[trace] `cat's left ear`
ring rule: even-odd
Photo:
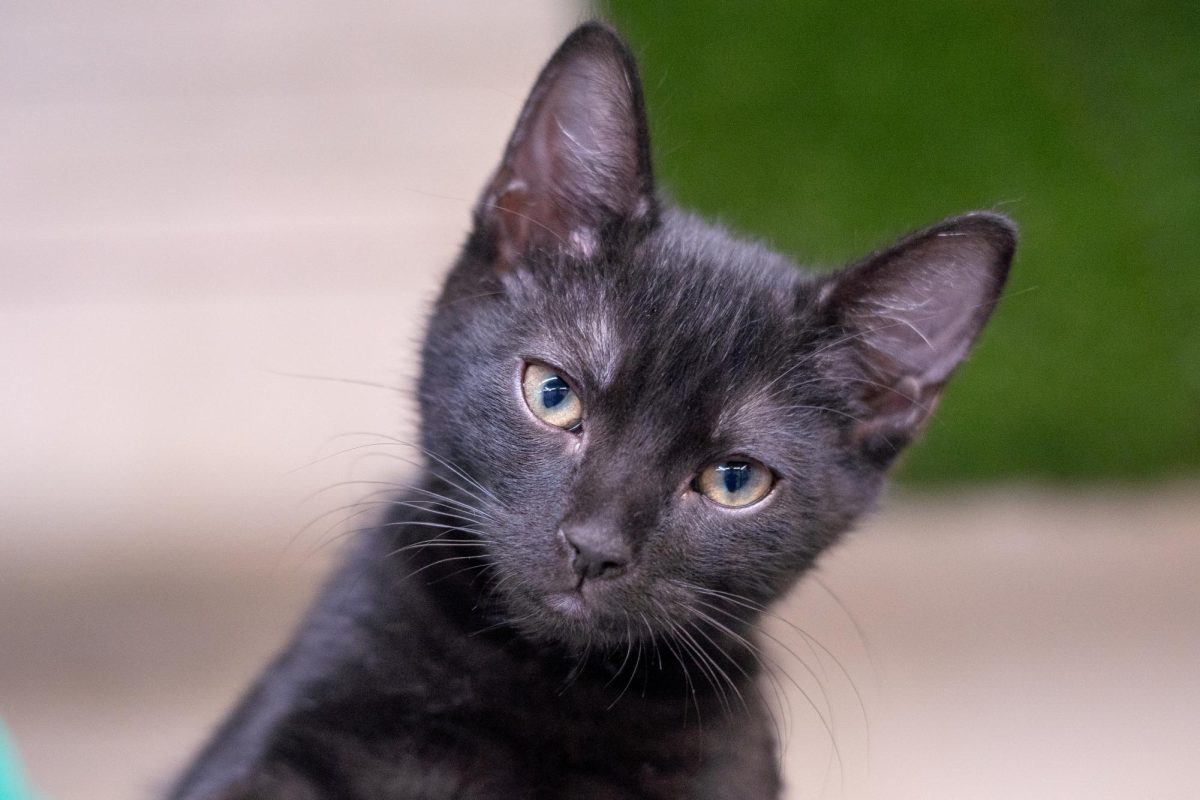
[[[492,255],[494,269],[501,273],[512,270],[530,251],[567,251],[586,258],[596,253],[606,233],[619,225],[646,226],[652,222],[656,212],[644,104],[633,56],[612,29],[594,21],[577,28],[563,43],[541,72],[519,117],[501,163],[476,207],[476,228]]]
[[[918,433],[931,414],[944,385],[967,354],[996,305],[1007,276],[1016,245],[1016,228],[1010,220],[995,213],[977,212],[952,218],[909,236],[837,274],[824,288],[820,300],[832,323],[841,330],[856,364],[854,381],[861,404],[854,428],[854,438],[874,460],[885,464]]]

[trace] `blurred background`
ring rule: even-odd
[[[0,585],[0,713],[46,798],[141,798],[161,789],[288,633],[353,523],[342,509],[375,487],[357,481],[404,479],[408,465],[350,450],[374,432],[411,440],[413,357],[425,313],[537,69],[571,27],[598,13],[619,25],[641,59],[661,181],[676,200],[774,244],[808,265],[833,267],[915,227],[972,207],[999,209],[1018,220],[1024,237],[1005,301],[880,510],[783,603],[770,627],[786,713],[788,798],[1194,798],[1200,789],[1200,271],[1200,12],[1195,4],[717,2],[487,3],[218,1],[193,5],[0,2]]]

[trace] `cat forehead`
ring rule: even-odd
[[[771,380],[788,361],[788,354],[796,344],[800,317],[791,285],[748,285],[740,275],[707,273],[688,264],[676,267],[686,278],[631,269],[626,275],[600,274],[542,284],[536,291],[513,298],[529,343],[559,367],[580,372],[576,377],[604,388],[619,380],[660,387],[670,383],[675,394],[690,389],[694,378],[703,377],[712,392],[727,391],[730,380],[749,385]]]
[[[814,408],[804,391],[794,389],[813,385],[813,372],[806,360],[807,349],[784,330],[781,316],[771,323],[743,308],[718,307],[683,320],[630,313],[622,316],[617,307],[596,304],[572,308],[572,322],[557,328],[542,344],[544,357],[566,371],[582,392],[590,425],[619,441],[661,454],[664,459],[691,458],[709,450],[747,453],[781,467],[792,457],[795,442],[810,434],[811,414],[797,413],[797,409]]]

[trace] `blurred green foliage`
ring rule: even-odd
[[[960,211],[988,207],[1016,218],[1023,240],[1004,302],[970,361],[949,388],[924,442],[910,454],[900,473],[905,481],[922,484],[1030,477],[1067,480],[1155,478],[1200,468],[1200,3],[1033,2],[766,2],[610,0],[597,13],[617,24],[638,54],[646,87],[659,181],[682,204],[771,243],[808,264],[834,266],[877,247],[904,231]]]

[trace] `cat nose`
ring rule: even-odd
[[[632,558],[632,554],[628,545],[621,536],[606,526],[581,524],[563,527],[560,531],[568,547],[571,566],[577,576],[582,579],[615,578],[626,570]]]

